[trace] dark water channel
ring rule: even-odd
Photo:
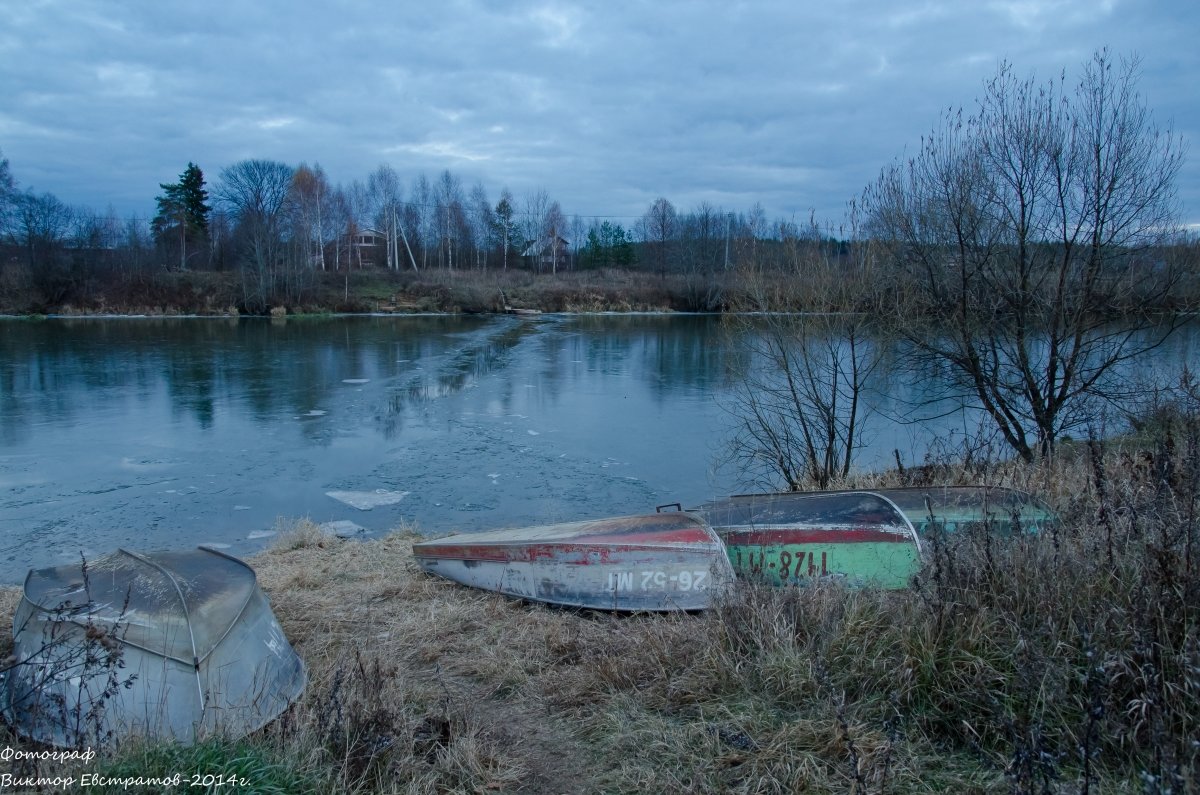
[[[242,555],[267,545],[279,519],[307,517],[372,536],[408,520],[426,534],[480,530],[648,511],[665,502],[692,504],[744,488],[736,472],[715,466],[732,421],[728,415],[730,346],[717,317],[636,315],[548,316],[535,317],[341,317],[285,320],[189,318],[0,319],[0,582],[18,582],[29,568],[72,562],[120,547],[141,550],[214,545]],[[888,421],[886,412],[913,395],[888,385],[859,462],[867,467],[891,464],[893,448],[915,461],[933,439],[964,426],[961,412],[915,426]],[[1189,356],[1191,337],[1161,355],[1166,362]]]

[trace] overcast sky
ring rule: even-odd
[[[1074,75],[1097,48],[1142,56],[1141,89],[1157,121],[1183,135],[1190,152],[1178,185],[1185,223],[1200,223],[1200,3],[1195,0],[897,0],[754,2],[679,0],[581,2],[450,0],[415,2],[286,2],[279,0],[192,3],[97,0],[0,0],[0,148],[21,188],[52,192],[67,203],[151,215],[160,183],[175,181],[190,160],[200,165],[211,185],[223,168],[248,157],[321,164],[334,183],[362,179],[380,163],[391,163],[407,184],[422,171],[432,180],[447,167],[469,187],[481,181],[493,204],[505,185],[518,197],[542,187],[571,215],[638,216],[661,195],[685,212],[704,200],[727,210],[745,211],[759,201],[769,216],[839,222],[845,206],[888,162],[912,150],[946,107],[970,106],[1004,59],[1022,76]]]

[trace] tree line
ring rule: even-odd
[[[319,163],[292,165],[272,160],[246,159],[221,169],[211,184],[198,164],[189,162],[176,181],[160,184],[155,217],[144,220],[67,205],[52,194],[19,189],[7,160],[0,157],[0,243],[5,249],[0,291],[21,277],[32,286],[40,306],[51,308],[71,300],[82,300],[111,280],[151,279],[160,274],[184,271],[234,271],[240,275],[244,311],[302,302],[320,275],[375,268],[398,272],[531,270],[549,274],[582,269],[625,268],[698,277],[727,272],[750,260],[761,262],[765,244],[816,235],[814,227],[785,220],[769,223],[759,204],[746,213],[728,211],[705,202],[683,213],[664,197],[654,201],[640,218],[594,217],[568,214],[545,190],[534,190],[519,199],[504,187],[494,203],[482,182],[468,188],[448,169],[432,180],[420,173],[407,182],[389,164],[347,184],[333,184]]]

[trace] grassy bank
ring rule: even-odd
[[[171,271],[142,276],[131,274],[103,285],[85,285],[50,302],[29,286],[0,283],[0,314],[222,314],[273,311],[290,313],[365,312],[502,312],[507,307],[555,312],[588,311],[714,311],[723,308],[738,288],[732,275],[661,274],[621,269],[572,271],[554,274],[525,271],[392,271],[370,268],[343,272],[307,272],[289,295],[248,309],[241,273],[229,271]]]
[[[1050,470],[1011,466],[937,472],[940,481],[984,481],[1034,490],[1062,513],[1062,527],[1041,537],[1003,540],[981,532],[931,543],[926,567],[912,588],[903,592],[847,591],[835,584],[796,589],[737,588],[718,608],[700,615],[608,616],[549,609],[474,591],[423,575],[412,562],[410,530],[365,543],[324,538],[305,522],[252,562],[288,635],[309,666],[312,681],[299,705],[263,731],[238,743],[208,743],[196,749],[124,748],[92,762],[89,769],[135,776],[242,769],[260,791],[478,792],[1186,792],[1200,786],[1200,564],[1195,511],[1200,472],[1195,444],[1161,444],[1146,452],[1080,453]]]

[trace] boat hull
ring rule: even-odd
[[[901,487],[875,491],[898,506],[922,538],[937,533],[958,533],[981,529],[999,535],[1035,534],[1049,530],[1056,521],[1055,515],[1046,505],[1027,493],[1005,487],[985,486],[941,486],[937,487]]]
[[[820,497],[828,500],[867,493],[876,495],[891,504],[916,531],[920,538],[939,533],[956,533],[982,529],[997,535],[1032,534],[1048,531],[1057,520],[1055,514],[1043,503],[1028,493],[1006,487],[990,486],[911,486],[860,490],[835,490],[738,495],[709,505],[763,505],[771,501],[794,504],[798,509],[814,498]]]
[[[905,588],[921,566],[921,546],[914,529],[895,505],[878,495],[866,492],[851,492],[832,495],[788,494],[745,496],[711,502],[695,510],[709,522],[724,543],[736,576],[773,585],[798,585],[822,578],[837,579],[855,587]]]
[[[703,521],[686,512],[614,518],[514,530],[461,535],[414,544],[414,556],[422,569],[458,583],[528,600],[579,608],[621,611],[690,611],[708,608],[719,589],[733,579],[732,568],[720,539]]]

